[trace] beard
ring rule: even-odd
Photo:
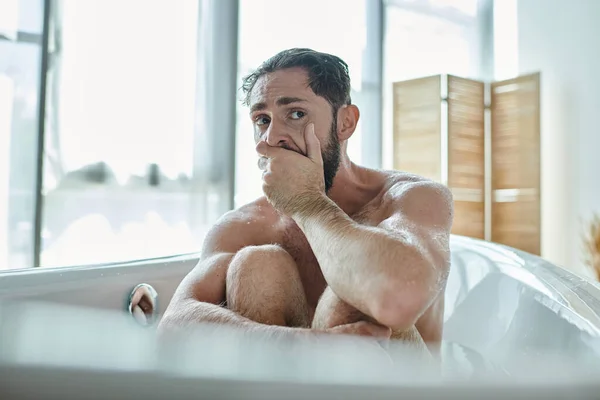
[[[333,122],[331,126],[327,143],[322,152],[324,174],[325,192],[327,193],[333,185],[333,182],[339,168],[341,160],[341,146],[337,136],[337,119],[335,113],[334,114]]]

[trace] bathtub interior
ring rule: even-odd
[[[513,376],[526,373],[531,364],[521,361],[567,355],[570,360],[576,359],[600,371],[600,354],[599,331],[600,291],[598,287],[542,260],[501,246],[459,237],[452,237],[452,265],[446,292],[443,352],[447,358],[446,370],[457,375],[476,373],[481,370],[498,371]],[[13,271],[0,275],[0,301],[33,301],[42,303],[75,306],[78,310],[95,309],[111,315],[117,313],[124,316],[128,297],[132,288],[141,283],[151,284],[158,293],[158,311],[162,314],[180,280],[197,264],[196,254],[122,264],[58,269]],[[140,334],[149,332],[140,327]]]
[[[522,359],[536,359],[540,361],[548,357],[566,356],[571,362],[586,363],[597,368],[600,354],[599,330],[600,292],[597,285],[534,256],[506,247],[464,238],[455,237],[452,250],[452,268],[447,285],[444,336],[445,343],[458,345],[483,357],[513,376],[525,372],[528,363],[522,363]]]

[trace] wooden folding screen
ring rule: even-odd
[[[484,213],[484,83],[452,76],[434,76],[424,78],[394,83],[394,168],[423,176],[447,185],[453,193],[455,204],[455,214],[453,233],[483,239],[485,230]],[[447,105],[442,100],[442,92],[447,93]]]
[[[419,79],[394,83],[394,168],[410,172],[438,181],[442,181],[442,165],[440,157],[442,149],[440,93],[441,87],[441,81],[440,76],[434,76]]]
[[[491,204],[492,208],[491,223],[491,241],[501,243],[539,255],[541,246],[540,157],[540,119],[539,74],[534,74],[491,84],[492,146],[491,156],[492,164],[491,173],[492,189]]]
[[[484,138],[485,134],[484,117],[485,106],[484,99],[484,83],[448,75],[447,82],[447,107],[448,175],[447,184],[453,193],[455,218],[452,233],[482,239],[485,235],[485,169]]]
[[[394,83],[394,168],[423,176],[448,185],[454,196],[455,215],[452,233],[502,243],[536,254],[540,252],[540,212],[539,183],[540,179],[539,114],[539,75],[535,74],[507,81],[490,84],[454,76],[435,76]],[[485,108],[490,109],[491,119],[491,177],[485,177]],[[486,219],[485,203],[491,201],[491,218]],[[486,105],[485,96],[486,88],[491,91],[491,104]],[[491,180],[491,193],[486,193],[486,178]],[[489,224],[490,237],[486,237],[486,223]]]

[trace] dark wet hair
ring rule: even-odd
[[[243,78],[242,90],[244,94],[243,104],[249,105],[251,92],[260,77],[279,70],[298,67],[303,68],[308,73],[308,85],[315,94],[324,98],[329,102],[335,113],[341,106],[351,104],[351,85],[348,66],[341,58],[330,54],[318,52],[307,48],[292,48],[280,52],[265,61],[253,72]]]

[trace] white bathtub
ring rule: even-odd
[[[9,271],[0,274],[0,399],[3,392],[24,396],[42,393],[77,399],[74,387],[58,384],[66,380],[85,385],[87,395],[123,399],[134,394],[150,398],[224,397],[231,398],[303,398],[316,395],[331,398],[364,398],[366,390],[377,390],[377,398],[398,397],[398,383],[406,395],[414,394],[462,398],[479,396],[483,380],[477,381],[482,371],[490,372],[502,381],[502,396],[514,396],[513,391],[547,398],[600,393],[600,287],[538,258],[506,247],[456,236],[452,240],[452,265],[447,289],[443,352],[447,380],[436,382],[407,370],[403,375],[423,378],[419,384],[407,384],[407,379],[382,378],[369,381],[342,375],[322,376],[305,375],[307,370],[295,369],[293,375],[284,375],[288,364],[280,359],[277,369],[258,368],[256,363],[241,367],[240,348],[220,347],[214,342],[206,343],[202,354],[194,356],[194,350],[175,350],[169,362],[158,356],[151,329],[140,328],[126,312],[129,293],[139,283],[148,283],[158,292],[158,313],[163,312],[180,280],[196,263],[196,255],[186,255],[120,264],[68,268]],[[238,360],[237,364],[199,365],[207,351],[219,360]],[[525,393],[524,381],[536,386],[535,391]],[[165,363],[175,368],[165,373]],[[296,383],[290,376],[305,377]],[[507,384],[520,381],[518,388]]]

